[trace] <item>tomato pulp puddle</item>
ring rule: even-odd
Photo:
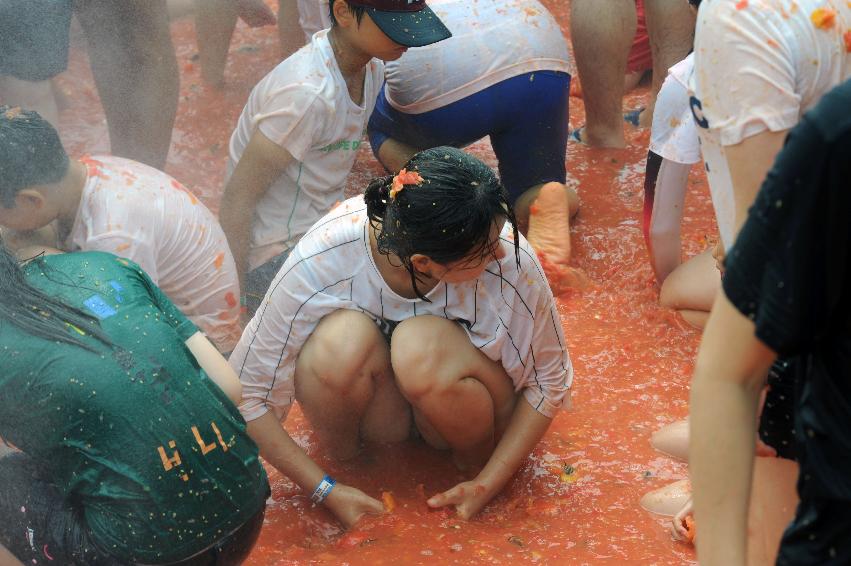
[[[589,287],[557,297],[575,374],[572,410],[560,412],[545,437],[503,493],[471,522],[458,520],[451,511],[428,511],[426,498],[452,486],[462,479],[443,454],[418,444],[369,448],[355,461],[343,464],[330,461],[311,433],[296,405],[285,424],[295,439],[336,478],[377,497],[390,492],[396,508],[385,516],[365,520],[358,528],[345,534],[326,510],[312,507],[307,495],[269,467],[273,493],[262,535],[248,563],[259,565],[309,563],[386,564],[551,563],[676,564],[694,562],[693,548],[671,540],[665,522],[639,509],[638,500],[645,492],[686,476],[685,466],[651,450],[647,439],[656,428],[686,416],[688,387],[699,336],[671,311],[661,308],[641,235],[642,184],[648,134],[627,127],[630,149],[619,151],[594,151],[571,142],[567,154],[569,176],[577,183],[583,207],[572,229],[574,264],[594,282]],[[252,86],[280,60],[275,29],[250,30],[240,23],[231,46],[226,87],[221,93],[201,85],[191,20],[180,20],[171,26],[181,71],[180,103],[167,170],[216,210],[221,195],[229,137]],[[72,155],[109,151],[106,128],[81,39],[75,36],[69,70],[59,81],[69,104],[60,121],[63,138]],[[686,257],[703,250],[717,234],[704,175],[696,168],[690,180],[683,231]],[[380,171],[365,142],[349,181],[349,193],[362,191],[369,179]],[[568,34],[569,3],[544,0]],[[486,139],[469,149],[493,167],[497,165]],[[582,101],[572,97],[570,113],[572,127],[584,123]],[[628,96],[624,108],[641,107],[647,96],[646,88]]]

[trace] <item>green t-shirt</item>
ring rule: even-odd
[[[269,485],[255,446],[236,407],[200,368],[184,342],[197,331],[137,265],[103,252],[79,253],[51,256],[32,262],[24,268],[29,282],[47,293],[96,316],[113,345],[111,349],[75,327],[67,328],[96,351],[31,336],[0,320],[0,435],[36,460],[69,502],[83,510],[83,517],[97,544],[121,560],[160,564],[185,558],[207,547],[241,525],[261,508]]]

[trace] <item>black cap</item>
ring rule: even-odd
[[[437,16],[426,4],[425,0],[347,0],[350,5],[364,7],[371,18],[383,33],[396,43],[408,47],[419,47],[429,45],[451,37],[451,33]]]

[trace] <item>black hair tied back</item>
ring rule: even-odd
[[[417,172],[420,180],[413,183],[410,175],[403,176],[409,183],[393,188],[394,176],[388,176],[373,180],[366,189],[364,197],[370,222],[376,229],[378,253],[396,255],[411,274],[414,290],[421,299],[425,299],[416,288],[417,275],[411,263],[411,256],[420,254],[444,265],[480,254],[486,262],[485,255],[492,253],[490,238],[493,227],[506,219],[514,226],[515,258],[519,265],[519,241],[513,209],[509,201],[507,192],[494,172],[486,165],[471,155],[453,147],[437,147],[417,153],[405,166],[408,173]]]
[[[364,195],[365,203],[367,207],[367,214],[370,219],[375,219],[380,222],[384,217],[388,202],[390,199],[389,195],[393,179],[392,175],[374,178],[368,185]]]

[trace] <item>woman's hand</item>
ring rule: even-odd
[[[712,255],[715,260],[717,269],[723,274],[724,272],[724,265],[726,257],[726,251],[724,247],[723,242],[719,240],[713,248],[712,251]]]
[[[431,497],[427,502],[431,508],[439,508],[449,506],[454,506],[459,517],[466,520],[476,515],[490,500],[493,496],[492,492],[486,488],[485,484],[477,479],[471,481],[463,482],[444,492]]]
[[[693,516],[693,499],[690,497],[683,507],[680,510],[673,518],[672,521],[671,531],[674,538],[681,541],[694,541],[694,536],[690,531],[686,522],[687,518]]]
[[[332,511],[341,523],[348,529],[352,527],[366,514],[378,515],[384,513],[384,507],[381,502],[352,487],[338,483],[331,491],[324,503],[327,508]]]

